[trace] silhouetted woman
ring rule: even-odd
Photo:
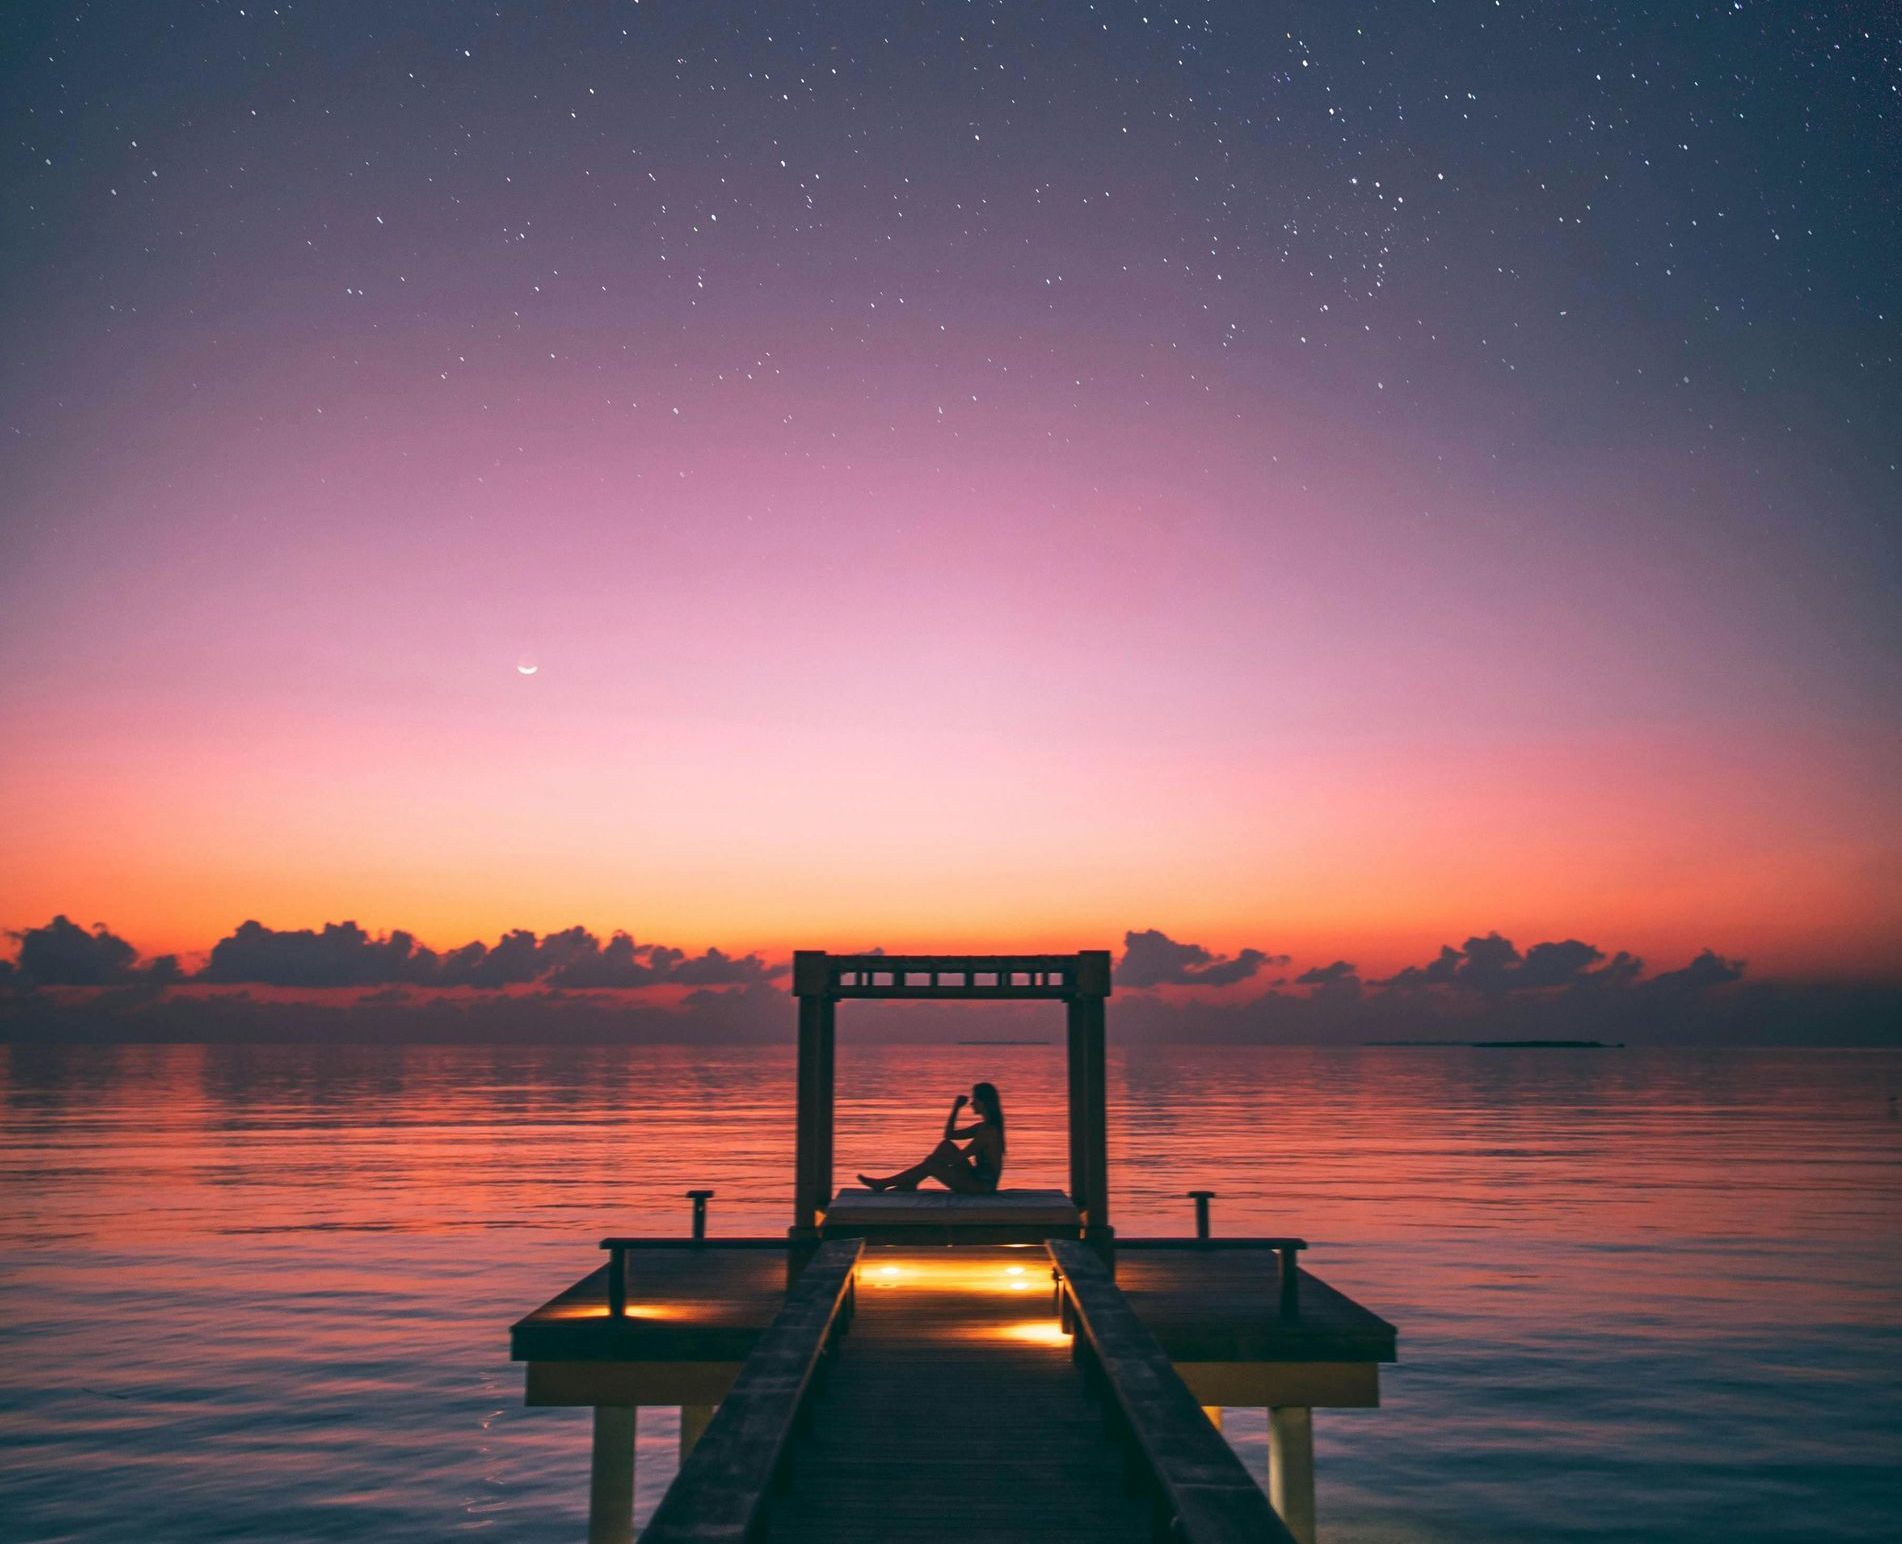
[[[993,1193],[998,1187],[1005,1155],[1005,1121],[997,1089],[990,1081],[975,1083],[969,1096],[958,1095],[946,1120],[942,1139],[926,1158],[910,1168],[882,1178],[858,1174],[859,1181],[873,1191],[915,1190],[924,1178],[936,1179],[954,1192],[972,1194]],[[960,1129],[955,1122],[968,1102],[978,1120]],[[968,1145],[961,1149],[956,1143],[968,1139]]]

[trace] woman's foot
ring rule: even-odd
[[[891,1187],[887,1181],[873,1178],[861,1173],[857,1177],[860,1183],[869,1190],[876,1192],[882,1192]]]

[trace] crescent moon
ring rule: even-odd
[[[532,676],[536,674],[539,667],[534,664],[518,664],[518,672],[524,676]]]

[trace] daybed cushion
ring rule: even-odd
[[[992,1194],[972,1195],[939,1190],[877,1193],[855,1187],[841,1190],[826,1211],[827,1225],[935,1226],[1042,1225],[1076,1226],[1080,1213],[1064,1192],[1057,1190],[1001,1190]]]

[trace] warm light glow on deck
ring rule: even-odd
[[[995,1338],[1030,1344],[1054,1347],[1067,1347],[1071,1339],[1054,1317],[1034,1320],[1007,1323],[986,1330],[983,1338]]]
[[[1025,1265],[1004,1265],[994,1259],[963,1260],[949,1257],[910,1255],[862,1267],[861,1282],[880,1289],[903,1288],[927,1291],[987,1294],[1031,1291],[1038,1284],[1038,1273]]]
[[[655,1321],[680,1320],[692,1317],[691,1310],[683,1305],[652,1303],[629,1303],[625,1310],[625,1318]],[[579,1303],[554,1306],[544,1310],[541,1317],[559,1320],[607,1320],[611,1317],[608,1305]]]

